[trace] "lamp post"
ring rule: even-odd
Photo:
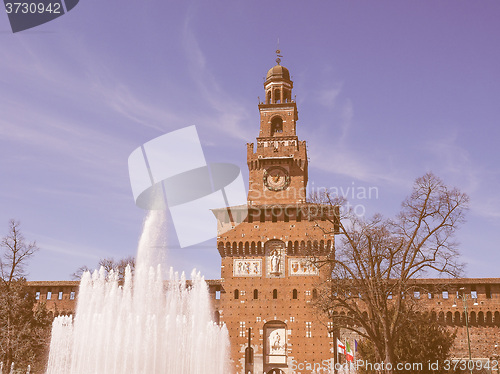
[[[328,331],[331,335],[332,339],[332,349],[333,359],[332,363],[333,367],[333,373],[337,373],[336,367],[337,359],[338,358],[336,354],[337,350],[337,346],[335,330],[334,319],[333,317],[334,315],[333,307],[328,309],[328,314],[332,322],[331,328],[328,329]]]
[[[457,299],[462,299],[464,308],[465,316],[465,321],[467,334],[468,348],[469,357],[469,361],[467,366],[469,367],[471,373],[472,373],[472,369],[475,365],[469,366],[472,362],[471,352],[471,348],[469,330],[468,319],[467,302],[468,296],[465,292],[465,288],[461,287],[457,293],[453,306],[453,307],[457,307]],[[475,300],[474,305],[478,305],[477,300],[476,302]]]
[[[491,357],[490,360],[491,364],[495,365],[491,367],[491,371],[493,372],[493,367],[497,368],[496,369],[497,374],[499,374],[500,372],[498,365],[500,357],[498,353],[498,343],[495,343],[494,348],[494,352]]]

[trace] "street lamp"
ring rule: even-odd
[[[332,349],[333,359],[332,363],[333,367],[333,373],[337,373],[336,367],[337,359],[338,358],[336,353],[337,351],[337,346],[335,330],[334,319],[334,312],[333,308],[329,308],[328,310],[328,314],[332,322],[331,327],[332,328],[328,328],[328,332],[331,334],[332,340]]]
[[[498,343],[495,343],[494,348],[494,352],[491,357],[490,360],[496,369],[497,374],[499,374],[500,372],[498,365],[498,364],[500,357],[498,353]],[[493,371],[493,367],[491,367],[492,373]]]
[[[453,307],[457,307],[457,299],[462,299],[464,308],[465,316],[466,329],[467,333],[468,349],[469,357],[469,361],[467,366],[469,367],[471,373],[472,373],[472,369],[475,365],[470,366],[468,366],[472,364],[471,350],[470,339],[469,330],[468,319],[467,302],[468,296],[465,292],[465,288],[461,287],[457,293],[456,297],[454,301]],[[478,305],[477,300],[476,298],[474,304],[474,305]]]

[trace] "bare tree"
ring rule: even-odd
[[[131,256],[117,260],[113,258],[103,258],[99,260],[98,264],[98,268],[104,268],[107,274],[112,270],[117,273],[120,280],[124,279],[126,266],[130,265],[132,272],[135,268],[135,257]],[[79,280],[84,272],[92,270],[88,266],[84,265],[79,268],[71,275],[74,280]]]
[[[436,176],[429,173],[416,180],[411,194],[402,204],[402,209],[395,219],[385,219],[379,214],[370,219],[358,217],[351,211],[342,211],[338,226],[341,237],[336,245],[335,256],[327,259],[314,259],[318,266],[328,266],[332,276],[323,287],[318,304],[324,311],[328,311],[331,319],[336,326],[352,330],[373,343],[379,359],[384,361],[386,373],[393,373],[391,368],[395,361],[394,345],[398,338],[407,315],[413,311],[412,299],[413,293],[417,286],[414,279],[430,271],[454,277],[461,275],[462,266],[458,261],[457,245],[453,238],[457,228],[463,222],[469,199],[467,195],[454,188],[449,188]],[[326,193],[312,197],[315,203],[334,206],[343,203]],[[316,226],[324,231],[330,229],[317,221]],[[336,222],[330,222],[331,228]]]
[[[2,249],[2,253],[0,263],[0,274],[1,280],[9,289],[12,282],[26,276],[25,267],[28,261],[38,250],[38,248],[35,241],[31,242],[27,242],[20,230],[20,222],[12,219],[9,222],[8,234],[1,239],[0,246]]]
[[[50,331],[51,320],[44,304],[37,304],[32,290],[27,286],[25,278],[25,267],[29,259],[37,252],[38,248],[35,242],[27,242],[20,230],[20,223],[14,220],[10,220],[8,233],[0,240],[1,255],[0,266],[0,359],[8,368],[14,361],[17,365],[26,367],[29,363],[34,371],[42,372],[46,361],[47,350]]]

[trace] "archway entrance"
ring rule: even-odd
[[[280,370],[282,369],[275,368],[273,369],[272,369],[266,374],[285,374],[284,371]]]

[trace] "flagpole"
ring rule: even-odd
[[[350,374],[350,360],[348,360],[347,353],[348,353],[347,348],[348,350],[348,344],[347,339],[346,337],[344,344],[346,348],[345,354],[347,366],[348,366],[348,373]]]
[[[334,368],[334,373],[337,374],[336,364],[339,362],[339,355],[338,357],[339,353],[337,348],[336,351],[335,359]],[[337,340],[335,343],[335,346],[337,346]]]
[[[354,351],[355,355],[355,360],[357,360],[357,356],[358,344],[357,340],[355,338],[355,353]],[[358,372],[356,369],[356,374]],[[356,368],[356,366],[354,367]]]

